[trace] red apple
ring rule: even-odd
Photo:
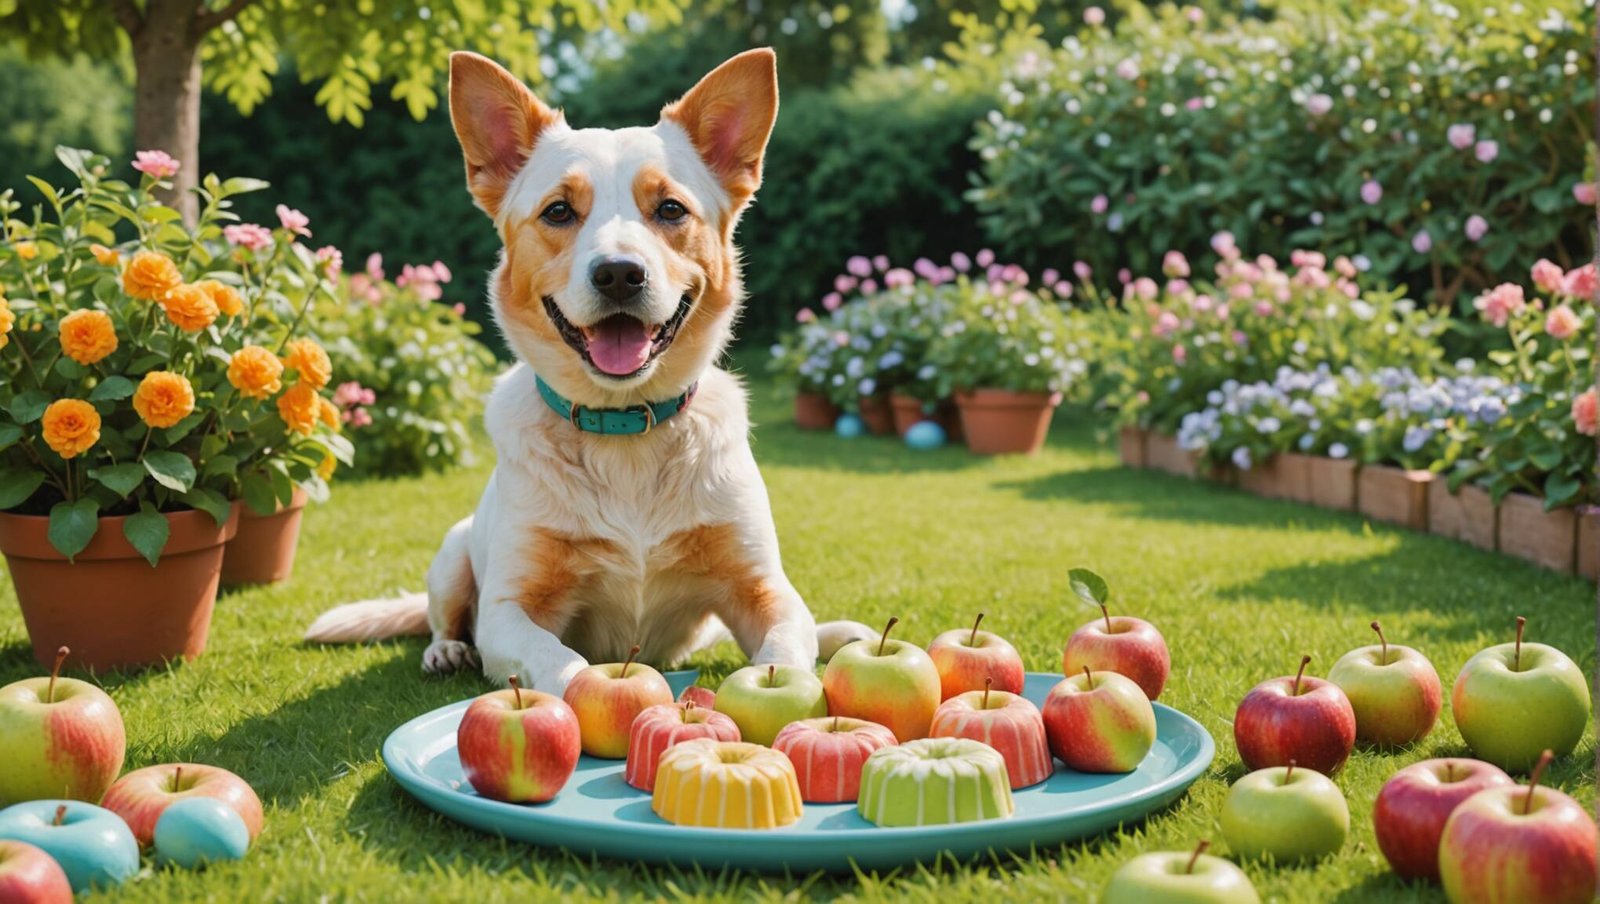
[[[1348,698],[1336,684],[1303,674],[1312,657],[1304,655],[1296,676],[1271,679],[1254,687],[1239,705],[1234,722],[1235,741],[1242,761],[1252,771],[1274,766],[1286,766],[1291,760],[1325,775],[1332,775],[1342,766],[1352,751],[1355,739],[1355,715]]]
[[[677,698],[678,703],[692,702],[698,707],[708,710],[713,710],[715,702],[715,692],[710,689],[696,685],[689,685]]]
[[[1595,895],[1600,834],[1588,812],[1568,795],[1537,784],[1554,754],[1546,749],[1536,765],[1527,787],[1499,786],[1480,791],[1458,806],[1447,821],[1440,844],[1439,866],[1446,898],[1457,904],[1587,904]]]
[[[497,800],[518,803],[539,803],[553,799],[574,772],[580,755],[580,722],[572,708],[560,698],[542,692],[521,690],[514,675],[509,678],[510,688],[478,697],[468,708],[457,730],[458,754],[467,779],[480,795]]]
[[[985,687],[985,690],[962,693],[945,701],[935,713],[928,736],[966,738],[983,742],[997,750],[1005,760],[1011,786],[1014,790],[1044,782],[1055,770],[1046,736],[1045,724],[1038,708],[1022,696]]]
[[[0,840],[0,902],[11,904],[72,904],[72,890],[68,878],[58,863],[47,853],[34,845],[19,841]]]
[[[984,690],[986,686],[1011,694],[1021,694],[1024,683],[1024,665],[1021,656],[1009,642],[994,633],[978,630],[985,614],[979,613],[971,630],[957,629],[941,633],[929,644],[928,653],[940,675],[942,700],[947,700],[961,693]]]
[[[1063,675],[1076,675],[1086,668],[1096,671],[1112,671],[1132,679],[1152,701],[1158,698],[1166,683],[1170,669],[1170,656],[1163,637],[1153,625],[1141,619],[1127,616],[1110,617],[1106,605],[1100,604],[1102,618],[1083,624],[1069,638],[1063,652]]]
[[[875,750],[898,744],[894,735],[887,727],[865,720],[834,716],[800,720],[790,723],[774,739],[773,748],[788,756],[795,768],[802,799],[808,803],[838,803],[858,800],[863,763]]]
[[[88,682],[60,677],[61,666],[70,652],[66,646],[60,647],[50,676],[20,680],[0,688],[0,750],[5,751],[0,772],[0,807],[24,801],[61,798],[96,802],[122,769],[126,746],[125,728],[115,703],[105,692]]]
[[[563,698],[577,715],[580,727],[583,753],[600,758],[625,759],[633,720],[649,706],[673,703],[673,697],[664,677],[651,666],[633,662],[641,647],[634,645],[625,662],[592,665],[578,672],[568,684]]]
[[[1157,727],[1153,707],[1141,688],[1131,679],[1116,672],[1092,672],[1085,667],[1082,674],[1064,678],[1047,695],[1042,712],[1050,752],[1073,770],[1092,773],[1125,773],[1135,771],[1151,750],[1157,737]]]
[[[936,667],[923,649],[907,641],[888,639],[888,635],[899,619],[891,617],[879,640],[858,640],[844,646],[830,659],[824,671],[823,682],[828,714],[859,718],[889,727],[901,743],[926,737],[934,713],[940,704],[940,677]]]
[[[629,785],[647,792],[653,791],[660,757],[672,746],[683,741],[704,738],[722,741],[741,741],[739,728],[730,717],[698,705],[691,700],[680,703],[655,705],[647,708],[637,716],[631,728],[624,778]]]
[[[1428,659],[1410,646],[1389,645],[1377,620],[1369,624],[1378,636],[1379,644],[1355,649],[1341,657],[1330,670],[1327,679],[1344,691],[1356,714],[1357,740],[1382,746],[1404,745],[1425,737],[1434,725],[1442,705],[1442,689],[1438,675]]]
[[[251,786],[236,774],[217,766],[189,763],[150,766],[132,771],[114,783],[105,793],[100,805],[116,813],[128,824],[141,848],[152,845],[156,823],[163,811],[173,802],[190,797],[209,797],[222,801],[237,812],[249,831],[252,842],[260,835],[264,820],[262,804]]]
[[[1439,879],[1439,846],[1446,822],[1458,805],[1481,790],[1512,784],[1510,777],[1497,767],[1482,761],[1470,759],[1430,759],[1413,764],[1400,770],[1383,785],[1374,804],[1373,821],[1378,845],[1395,872],[1405,878]]]

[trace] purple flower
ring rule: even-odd
[[[1427,254],[1433,249],[1433,241],[1430,234],[1427,229],[1420,229],[1412,238],[1411,243],[1415,252],[1419,254]]]
[[[857,255],[849,258],[847,261],[846,267],[849,273],[859,278],[864,278],[871,275],[872,271],[872,263],[870,259],[861,255]]]
[[[825,310],[831,312],[838,309],[842,303],[842,298],[839,292],[833,292],[824,296],[821,303]]]
[[[1105,194],[1098,194],[1091,199],[1090,208],[1091,212],[1097,215],[1105,213],[1108,208],[1109,200]]]
[[[1360,188],[1360,197],[1367,205],[1375,205],[1379,203],[1383,196],[1383,189],[1380,183],[1375,180],[1368,179]]]
[[[872,263],[875,269],[880,273],[888,270],[890,265],[889,260],[886,255],[878,255],[872,258]]]
[[[1498,157],[1499,151],[1499,147],[1497,142],[1493,140],[1483,140],[1477,142],[1474,147],[1474,156],[1481,162],[1486,164],[1492,162]]]
[[[1087,282],[1091,277],[1093,272],[1092,267],[1083,261],[1079,260],[1074,262],[1072,266],[1074,273],[1080,282]]]
[[[978,267],[983,268],[988,268],[995,263],[995,253],[991,250],[986,248],[980,250],[975,257],[975,262]]]
[[[1465,224],[1464,231],[1469,240],[1475,243],[1482,239],[1489,229],[1489,225],[1486,219],[1479,215],[1475,214],[1468,218]]]

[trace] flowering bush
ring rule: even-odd
[[[144,174],[134,186],[109,175],[110,160],[84,151],[61,149],[57,155],[80,181],[68,191],[32,179],[45,201],[29,222],[14,217],[20,207],[9,190],[0,197],[6,239],[0,252],[0,510],[49,515],[49,540],[68,558],[82,551],[96,534],[101,516],[123,515],[126,539],[154,564],[169,536],[164,512],[198,508],[225,522],[235,498],[262,512],[289,501],[297,484],[320,499],[336,461],[350,462],[351,446],[339,433],[333,403],[321,394],[332,377],[327,355],[304,334],[311,301],[330,288],[312,253],[294,239],[309,233],[303,216],[281,207],[279,229],[231,223],[230,197],[265,186],[253,180],[205,178],[201,190],[202,212],[193,230],[181,226],[179,213],[151,197],[181,165],[161,152],[141,152],[134,168]]]
[[[405,265],[391,282],[386,276],[381,255],[373,254],[362,270],[337,279],[333,292],[322,297],[315,310],[317,335],[323,340],[341,381],[332,394],[339,418],[360,451],[353,470],[356,475],[392,476],[444,471],[473,461],[471,433],[481,414],[483,400],[497,366],[492,352],[476,338],[481,328],[464,316],[464,306],[439,304],[453,275],[443,264]],[[331,276],[337,276],[342,260],[327,254],[322,263]]]

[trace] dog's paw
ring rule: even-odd
[[[423,655],[422,669],[425,673],[437,675],[450,674],[460,670],[478,665],[478,654],[474,647],[464,642],[456,640],[441,640],[430,643]]]

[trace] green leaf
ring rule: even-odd
[[[76,555],[84,550],[92,540],[98,528],[98,503],[92,499],[86,498],[73,502],[61,502],[52,507],[49,515],[48,538],[54,548],[72,561]]]
[[[94,479],[120,497],[126,498],[142,483],[146,472],[145,467],[136,462],[126,462],[99,468],[88,469],[87,473],[90,478]]]
[[[1546,480],[1544,486],[1544,510],[1549,511],[1569,502],[1578,494],[1582,486],[1581,481],[1568,475],[1551,473]]]
[[[102,381],[90,392],[90,401],[120,400],[131,397],[136,392],[136,386],[131,380],[121,376],[111,376]]]
[[[154,567],[157,563],[169,536],[170,528],[168,520],[150,502],[143,502],[139,512],[126,518],[123,527],[123,534],[132,546]]]
[[[167,443],[176,444],[186,436],[205,419],[207,413],[196,411],[185,417],[171,427],[165,430],[165,438]]]
[[[8,410],[14,420],[19,424],[29,424],[41,418],[51,401],[51,397],[42,390],[33,389],[20,392],[12,399]]]
[[[229,475],[236,471],[238,466],[238,460],[235,456],[227,454],[216,454],[206,463],[201,472],[203,476]]]
[[[7,470],[0,473],[0,510],[12,508],[26,501],[43,482],[45,478],[42,471],[32,470]]]
[[[214,491],[198,487],[179,497],[186,503],[199,510],[204,511],[214,518],[219,527],[225,524],[230,516],[233,503]]]
[[[276,511],[277,501],[272,482],[266,475],[256,472],[248,475],[241,482],[241,493],[245,502],[254,513],[261,515],[268,515]]]
[[[1086,604],[1097,607],[1103,606],[1109,601],[1109,589],[1104,579],[1089,569],[1076,568],[1069,571],[1069,579],[1072,590]]]
[[[16,442],[22,437],[23,433],[22,429],[17,425],[6,423],[0,423],[0,451],[8,448]]]
[[[143,460],[144,468],[161,484],[180,493],[188,492],[193,485],[196,475],[194,466],[187,456],[168,450],[154,450],[145,453]]]
[[[1529,461],[1540,470],[1548,472],[1557,469],[1562,463],[1564,458],[1562,450],[1558,448],[1552,449],[1548,448],[1529,455]]]

